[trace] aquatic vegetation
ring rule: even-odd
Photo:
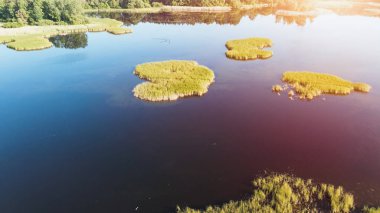
[[[353,195],[344,191],[342,187],[335,187],[331,185],[323,184],[317,184],[310,180],[306,180],[288,175],[282,174],[273,174],[268,176],[258,178],[253,181],[254,190],[252,195],[248,200],[236,201],[231,201],[221,206],[210,206],[203,210],[197,210],[187,207],[183,209],[178,208],[178,213],[202,213],[243,212],[267,212],[271,213],[278,212],[286,213],[299,212],[323,212],[327,211],[336,213],[345,212],[351,212],[354,208],[354,200]]]
[[[104,18],[104,19],[93,18],[89,18],[89,24],[81,25],[67,25],[45,26],[30,26],[22,28],[12,29],[4,29],[0,35],[0,43],[8,45],[7,47],[18,51],[22,51],[39,50],[49,48],[54,45],[49,41],[49,38],[57,35],[61,35],[77,33],[94,32],[101,32],[106,31],[113,34],[118,35],[123,34],[130,33],[133,31],[122,27],[123,23],[113,19]]]
[[[150,81],[139,84],[133,90],[135,97],[149,101],[171,101],[176,100],[181,97],[192,96],[203,96],[208,90],[209,85],[214,81],[214,72],[207,67],[199,65],[196,61],[165,61],[163,62],[155,62],[142,64],[136,66],[134,73],[141,78]]]
[[[380,207],[375,208],[377,207],[369,207],[365,206],[362,211],[364,213],[380,213]]]
[[[48,48],[52,47],[53,44],[47,39],[43,37],[35,36],[19,36],[21,37],[13,38],[4,38],[4,40],[0,37],[0,42],[3,43],[7,43],[7,47],[15,50],[22,51],[39,50]]]
[[[272,88],[272,91],[275,92],[279,92],[283,91],[283,87],[282,86],[277,84],[278,85],[274,85]]]
[[[306,71],[297,72],[293,71],[288,71],[283,74],[282,80],[290,85],[295,91],[299,96],[300,99],[306,99],[310,100],[314,98],[323,94],[344,95],[349,95],[353,91],[368,93],[371,89],[371,86],[365,83],[354,83],[350,81],[341,78],[337,76],[323,73],[318,73]]]
[[[130,33],[132,32],[132,30],[128,28],[114,27],[110,27],[112,28],[107,28],[107,32],[108,32],[115,35],[120,35]]]
[[[270,47],[272,46],[272,42],[270,39],[264,38],[247,38],[249,39],[233,40],[229,41],[225,44],[228,50],[225,55],[229,58],[239,60],[265,59],[269,58],[272,56],[273,52],[268,50],[264,50],[263,48]]]

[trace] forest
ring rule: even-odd
[[[230,6],[236,8],[244,4],[261,4],[263,3],[281,5],[292,5],[299,4],[300,1],[294,0],[0,0],[0,22],[7,22],[2,27],[18,27],[26,25],[42,25],[65,24],[83,24],[87,21],[83,14],[83,9],[88,9],[127,8],[142,8],[159,7],[164,5],[179,6]]]

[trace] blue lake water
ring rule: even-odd
[[[130,26],[135,32],[128,35],[116,36],[106,33],[87,33],[87,44],[77,49],[53,48],[41,51],[17,52],[0,45],[0,213],[116,212],[174,212],[177,205],[199,207],[247,197],[251,191],[250,181],[265,171],[288,172],[301,177],[343,186],[354,194],[358,205],[380,205],[380,19],[372,17],[327,15],[317,17],[302,26],[277,22],[275,16],[258,16],[254,20],[244,17],[236,24],[178,24],[141,22]],[[168,103],[150,103],[133,98],[132,89],[142,81],[132,74],[136,64],[170,59],[195,60],[215,71],[216,79],[206,96],[187,98]],[[374,87],[369,94],[354,93],[349,96],[326,96],[310,102],[289,100],[285,95],[279,96],[271,92],[272,85],[280,83],[282,73],[289,70],[307,70],[335,74],[349,80],[369,83]],[[267,37],[272,39],[274,55],[271,59],[243,62],[226,59],[225,41],[247,37]]]

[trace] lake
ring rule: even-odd
[[[249,14],[136,14],[132,15],[124,14],[111,15],[125,22],[135,32],[128,35],[116,36],[106,33],[92,33],[51,38],[56,47],[42,51],[17,52],[0,45],[0,208],[2,213],[37,212],[42,213],[79,212],[175,212],[177,205],[201,208],[211,204],[220,204],[227,201],[247,198],[251,192],[251,180],[266,172],[286,172],[301,177],[342,186],[355,196],[357,206],[380,204],[380,18],[360,15],[323,15],[310,19],[293,19],[277,17],[265,12]],[[156,103],[145,102],[135,98],[132,93],[133,88],[142,81],[133,74],[134,67],[140,63],[170,59],[195,60],[215,71],[216,79],[205,96],[180,99],[176,102]],[[307,70],[334,74],[349,80],[368,83],[374,87],[369,94],[354,93],[348,96],[327,96],[310,101],[290,101],[286,95],[279,96],[271,91],[272,85],[281,83],[282,72],[289,70]],[[225,44],[227,40],[248,37],[267,37],[273,40],[273,57],[267,60],[235,61],[225,57]]]

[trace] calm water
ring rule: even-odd
[[[165,20],[153,15],[128,24],[134,30],[133,34],[121,36],[100,33],[78,34],[76,39],[62,37],[54,39],[55,48],[34,52],[15,52],[0,45],[0,209],[1,213],[120,212],[174,212],[176,205],[198,207],[247,197],[251,191],[250,180],[267,171],[288,172],[301,177],[343,186],[355,195],[358,204],[380,205],[380,19],[371,17],[326,15],[292,24],[287,24],[272,15],[259,15],[223,22],[211,19],[205,24],[197,21],[185,22],[166,14]],[[134,98],[131,91],[141,81],[132,74],[135,64],[168,59],[192,59],[213,69],[216,74],[216,81],[204,97],[187,98],[171,103],[147,103]],[[374,87],[370,94],[354,94],[344,97],[326,96],[326,100],[318,99],[311,102],[290,101],[285,95],[277,96],[271,92],[271,85],[280,82],[282,72],[288,70],[307,70],[332,73],[351,80],[367,82]],[[274,56],[268,60],[242,62],[230,60],[224,56],[226,39],[256,36],[268,37],[274,41]]]

